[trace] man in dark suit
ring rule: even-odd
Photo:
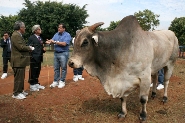
[[[8,60],[10,63],[11,51],[11,42],[9,32],[4,32],[3,35],[3,39],[1,41],[1,46],[3,49],[2,58],[3,56],[3,73],[1,77],[1,79],[3,79],[7,77],[8,65]]]
[[[24,88],[25,70],[26,66],[28,66],[30,61],[29,54],[33,49],[34,51],[34,47],[30,46],[27,46],[26,43],[21,35],[25,33],[25,24],[21,21],[16,21],[14,25],[14,31],[11,37],[11,65],[13,69],[14,73],[14,84],[13,95],[12,97],[16,99],[23,99],[27,97],[25,96],[29,94],[25,92],[24,93]]]
[[[32,28],[33,35],[30,36],[28,40],[28,45],[33,46],[35,49],[29,54],[31,54],[30,61],[29,79],[28,81],[30,84],[30,91],[39,91],[39,89],[44,89],[45,87],[40,85],[39,81],[38,79],[40,74],[41,68],[41,62],[43,62],[43,53],[45,53],[44,43],[42,38],[40,36],[42,29],[41,31],[40,25],[34,25]]]

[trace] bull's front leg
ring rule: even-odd
[[[126,116],[127,115],[126,102],[127,97],[123,97],[119,99],[121,99],[121,105],[122,109],[121,107],[121,111],[118,115],[118,119],[120,120],[123,120]]]
[[[147,112],[146,109],[147,102],[148,100],[148,96],[141,96],[140,101],[142,105],[142,108],[140,114],[140,119],[141,121],[145,121],[146,119]]]
[[[140,113],[140,119],[141,121],[145,121],[147,116],[146,105],[147,105],[148,97],[150,88],[151,78],[151,74],[150,77],[146,78],[148,77],[141,79],[140,90],[140,100],[142,107]]]

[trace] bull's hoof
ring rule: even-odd
[[[163,96],[163,101],[162,99],[163,104],[167,102],[168,98],[165,96]]]
[[[146,121],[146,112],[141,112],[140,115],[140,120],[141,122]]]
[[[121,112],[118,114],[118,119],[119,121],[123,121],[125,119],[126,115],[125,113]]]
[[[153,100],[156,96],[156,92],[152,92],[152,95],[151,96]]]

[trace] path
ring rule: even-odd
[[[13,86],[14,82],[13,84],[14,79],[13,72],[12,70],[9,70],[8,77],[4,79],[0,79],[0,95],[8,94],[13,92]],[[41,69],[41,73],[39,79],[39,83],[40,81],[41,85],[43,85],[47,87],[49,87],[49,86],[53,81],[54,75],[54,71],[53,67],[44,67]],[[73,75],[73,69],[69,67],[68,68],[66,79],[66,82],[72,82],[73,80],[72,81]],[[29,90],[29,85],[28,80],[29,70],[27,67],[26,71],[24,87],[25,90]],[[83,72],[83,77],[89,76],[85,70]]]

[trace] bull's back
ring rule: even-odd
[[[174,33],[172,31],[168,30],[161,30],[159,31],[155,31],[151,32],[151,35],[154,36],[153,44],[154,56],[153,62],[152,65],[152,71],[155,72],[162,68],[163,67],[170,62],[175,62],[176,59],[178,54],[178,40]]]

